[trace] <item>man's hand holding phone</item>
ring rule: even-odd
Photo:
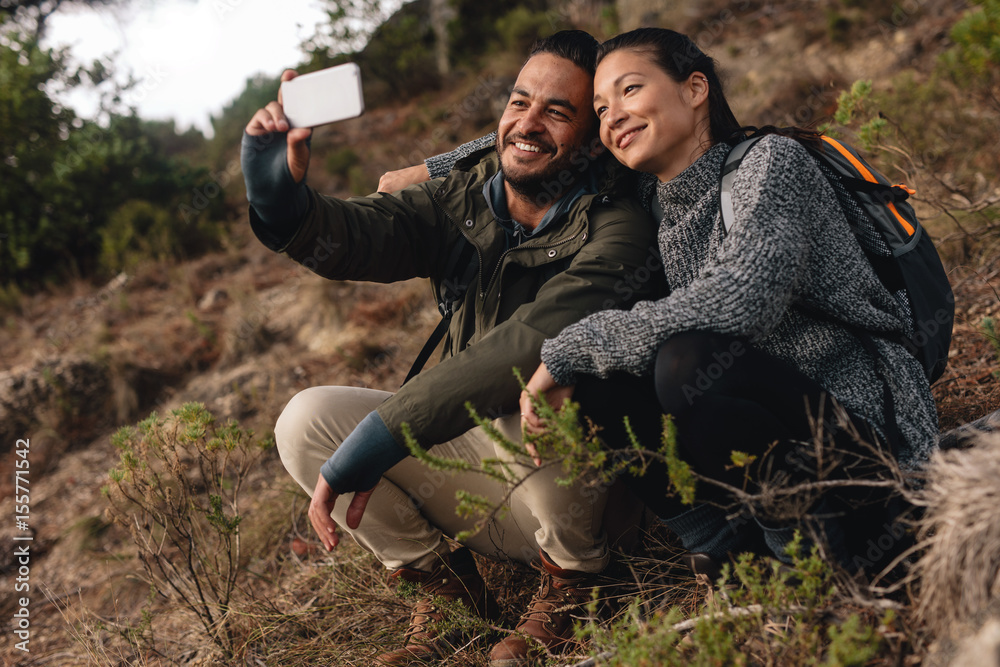
[[[311,128],[321,125],[359,116],[365,110],[359,68],[354,62],[299,76],[294,70],[287,70],[283,73],[277,101],[269,103],[264,109],[258,110],[246,128],[247,135],[258,136],[272,132],[287,132],[287,155],[289,171],[297,184],[305,177],[310,152],[307,140],[311,135]]]
[[[247,134],[251,136],[259,136],[274,132],[287,132],[287,160],[290,173],[297,184],[304,179],[309,163],[310,150],[307,141],[312,133],[312,128],[292,128],[285,114],[282,102],[282,92],[279,88],[278,99],[269,103],[263,108],[258,110],[245,128]],[[285,70],[280,77],[283,83],[291,80],[299,75],[293,70]]]

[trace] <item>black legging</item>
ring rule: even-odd
[[[675,335],[659,349],[653,377],[640,378],[619,372],[604,380],[586,376],[580,377],[574,397],[581,405],[581,412],[605,429],[601,435],[609,446],[617,449],[627,444],[622,417],[627,414],[640,442],[654,451],[660,444],[662,412],[673,416],[677,428],[679,452],[698,474],[742,489],[748,471],[731,466],[731,451],[738,450],[757,457],[749,471],[749,491],[754,491],[760,481],[784,478],[786,485],[817,480],[816,461],[813,456],[816,422],[822,414],[822,436],[826,457],[834,449],[841,453],[840,464],[828,471],[828,478],[872,479],[883,470],[871,461],[872,452],[857,442],[886,444],[865,420],[847,413],[848,426],[834,421],[835,404],[822,387],[793,367],[754,348],[742,339],[711,333],[694,332]],[[837,557],[851,566],[860,554],[860,566],[884,565],[902,546],[899,527],[893,524],[902,510],[902,502],[888,491],[850,487],[805,500],[810,510],[830,517],[845,544],[831,545]],[[639,496],[661,517],[669,518],[689,509],[663,493],[667,487],[666,467],[658,463],[632,484]],[[713,484],[701,483],[697,490],[698,501],[731,504],[733,498]],[[780,526],[788,517],[777,517]],[[879,539],[888,531],[891,538]]]

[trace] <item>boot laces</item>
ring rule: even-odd
[[[533,620],[543,623],[546,627],[554,628],[556,624],[554,616],[580,608],[583,603],[580,599],[585,592],[577,586],[584,583],[585,578],[561,580],[555,577],[543,568],[539,568],[541,572],[541,580],[538,592],[533,597],[528,606],[527,610],[522,614],[519,625]]]

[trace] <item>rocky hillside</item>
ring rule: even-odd
[[[423,280],[391,286],[327,282],[262,247],[251,235],[245,215],[234,221],[224,249],[183,263],[148,264],[100,286],[82,281],[48,289],[4,307],[0,357],[0,509],[14,516],[14,468],[19,440],[30,440],[30,531],[19,531],[11,518],[0,533],[0,616],[9,620],[18,607],[12,591],[19,570],[12,537],[31,535],[31,654],[18,651],[6,619],[0,639],[3,664],[218,664],[219,659],[177,602],[150,592],[126,532],[108,522],[101,490],[120,454],[109,443],[110,433],[155,411],[164,414],[191,400],[201,402],[221,421],[232,419],[267,436],[286,401],[300,389],[328,383],[396,389],[438,317]],[[620,30],[648,23],[685,30],[725,66],[736,113],[747,123],[807,124],[832,115],[840,92],[859,79],[873,79],[878,102],[895,99],[894,106],[878,108],[900,132],[885,131],[887,150],[877,156],[886,171],[900,171],[921,191],[918,201],[946,259],[957,297],[957,317],[951,366],[934,388],[944,430],[1000,407],[1000,346],[983,333],[985,322],[1000,312],[1000,270],[997,159],[998,94],[957,99],[957,84],[941,79],[941,95],[916,99],[951,43],[949,30],[969,4],[939,0],[905,3],[764,2],[757,0],[662,3],[645,0],[615,2]],[[334,664],[364,664],[365,635],[384,632],[378,619],[358,612],[355,622],[329,617],[345,612],[336,595],[372,604],[372,613],[400,624],[406,611],[386,593],[377,570],[350,548],[333,560],[318,556],[303,515],[304,495],[288,479],[272,449],[247,479],[252,498],[244,510],[249,598],[296,621],[276,631],[275,645],[312,645],[317,655]],[[454,72],[447,88],[400,105],[373,109],[363,117],[316,133],[310,182],[322,191],[342,196],[374,189],[378,175],[491,129],[521,56],[504,52],[484,72]],[[557,3],[549,18],[599,31],[607,27],[608,5],[590,0]],[[264,657],[271,625],[254,616],[245,664],[316,664],[298,654],[287,662]],[[156,613],[157,650],[140,653],[128,633],[140,623],[143,608]],[[948,151],[911,133],[924,126],[930,134],[950,127]],[[906,664],[918,664],[929,648],[908,644]],[[346,646],[340,659],[330,644]]]

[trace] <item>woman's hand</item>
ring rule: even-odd
[[[537,415],[531,400],[531,396],[536,396],[545,399],[553,408],[557,409],[568,399],[572,397],[575,385],[563,386],[557,384],[548,371],[546,366],[543,362],[534,373],[522,392],[519,403],[522,417],[522,428],[529,433],[536,434],[543,432],[544,428],[541,418]],[[541,466],[541,459],[535,447],[530,443],[525,445],[535,464]]]
[[[429,173],[425,164],[421,164],[393,171],[386,172],[379,180],[378,189],[379,192],[395,192],[408,186],[428,181],[430,177]]]

